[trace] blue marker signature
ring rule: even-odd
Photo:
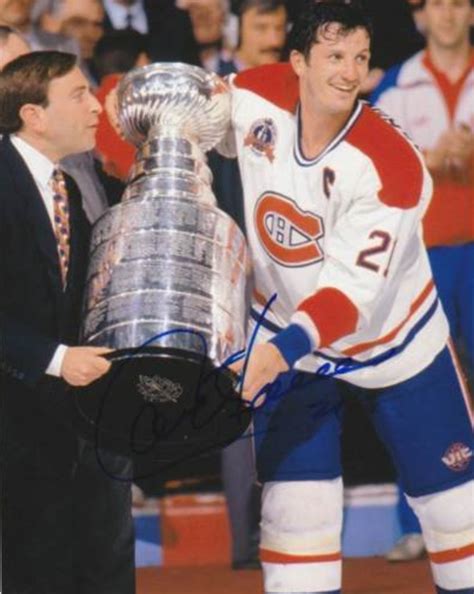
[[[232,354],[218,367],[209,372],[205,372],[204,365],[208,355],[208,348],[205,338],[200,332],[190,329],[174,329],[157,334],[135,349],[124,359],[111,376],[100,402],[95,424],[95,440],[97,460],[106,474],[119,481],[130,481],[151,476],[158,471],[143,475],[130,477],[114,476],[107,469],[100,455],[101,425],[104,413],[105,402],[112,392],[113,386],[128,363],[148,347],[155,346],[163,339],[175,334],[188,334],[197,337],[202,347],[202,363],[192,399],[192,406],[185,408],[171,425],[153,403],[144,402],[136,417],[131,420],[129,446],[133,455],[138,456],[148,454],[186,420],[190,420],[193,428],[198,429],[207,426],[231,402],[234,410],[227,417],[238,421],[245,416],[251,415],[256,409],[260,409],[270,402],[279,400],[286,394],[297,388],[302,388],[322,379],[343,375],[366,366],[377,364],[394,355],[390,353],[382,355],[380,360],[363,363],[348,359],[325,363],[312,373],[296,373],[289,382],[283,382],[280,376],[262,388],[252,401],[246,402],[236,397],[234,387],[229,392],[229,383],[218,383],[223,374],[230,374],[229,367],[237,361],[245,359],[240,378],[239,394],[241,398],[250,356],[256,343],[260,328],[264,325],[267,313],[277,298],[276,292],[269,300],[262,311],[253,330],[246,350],[240,350]],[[224,447],[236,439],[220,439],[216,437],[215,442],[196,451],[178,457],[167,463],[160,465],[159,472],[209,451]],[[202,412],[207,398],[202,387],[208,385],[208,381],[213,381],[220,400],[211,411]],[[150,432],[153,436],[152,442],[143,448],[138,447],[137,432],[144,422],[149,424]],[[248,432],[237,439],[249,439],[257,434]],[[312,407],[313,416],[319,415],[319,407]],[[264,395],[264,404],[257,407],[257,401]],[[270,430],[277,429],[270,426]]]

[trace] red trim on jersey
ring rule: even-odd
[[[472,543],[463,547],[437,552],[429,552],[429,557],[432,563],[441,564],[462,560],[474,555],[474,543]]]
[[[456,374],[458,379],[463,397],[471,424],[474,428],[474,407],[468,384],[463,370],[461,364],[457,355],[456,349],[453,342],[451,336],[448,340],[448,349],[451,355]]]
[[[309,555],[296,555],[281,553],[262,548],[260,548],[260,559],[262,562],[273,563],[318,563],[337,562],[341,560],[342,558],[341,552],[337,552],[329,554]]]
[[[297,310],[306,313],[311,318],[317,329],[320,337],[319,348],[328,346],[342,337],[352,333],[356,330],[358,318],[358,310],[352,301],[342,292],[334,288],[325,288],[318,291],[313,295],[300,303]]]
[[[438,85],[446,104],[449,114],[451,120],[453,121],[459,96],[466,80],[474,66],[474,51],[472,51],[466,68],[460,77],[456,82],[452,82],[443,71],[439,70],[434,64],[428,51],[423,55],[423,64],[435,79]]]
[[[278,63],[276,64],[266,65],[246,70],[240,73],[235,77],[234,82],[235,86],[242,89],[246,89],[255,93],[265,99],[273,103],[280,108],[295,114],[297,104],[299,100],[299,88],[298,77],[289,63]]]
[[[379,199],[388,206],[408,209],[417,205],[421,197],[423,182],[423,169],[420,159],[407,139],[390,124],[377,114],[369,106],[364,106],[361,115],[344,140],[359,149],[371,159],[379,175],[382,186],[378,194]]]
[[[343,354],[349,356],[354,356],[366,350],[391,342],[405,325],[421,306],[431,293],[435,284],[432,279],[425,287],[421,293],[410,306],[410,309],[408,314],[402,322],[386,335],[378,339],[369,342],[361,343],[343,351]]]

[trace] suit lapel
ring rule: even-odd
[[[62,293],[62,287],[59,260],[56,240],[49,216],[42,197],[30,172],[23,159],[11,143],[8,137],[4,137],[2,141],[4,148],[5,157],[9,164],[12,177],[17,189],[16,199],[23,201],[31,235],[34,239],[47,264],[48,276],[54,290],[58,293]],[[29,241],[29,236],[24,239]]]

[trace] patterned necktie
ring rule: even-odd
[[[68,196],[63,173],[58,169],[54,169],[50,182],[53,193],[54,217],[54,229],[58,247],[59,258],[63,287],[66,287],[69,264],[70,246],[70,233]]]

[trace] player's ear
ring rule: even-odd
[[[296,50],[291,50],[289,58],[290,62],[293,69],[299,77],[303,72],[306,62],[304,55],[300,52]]]

